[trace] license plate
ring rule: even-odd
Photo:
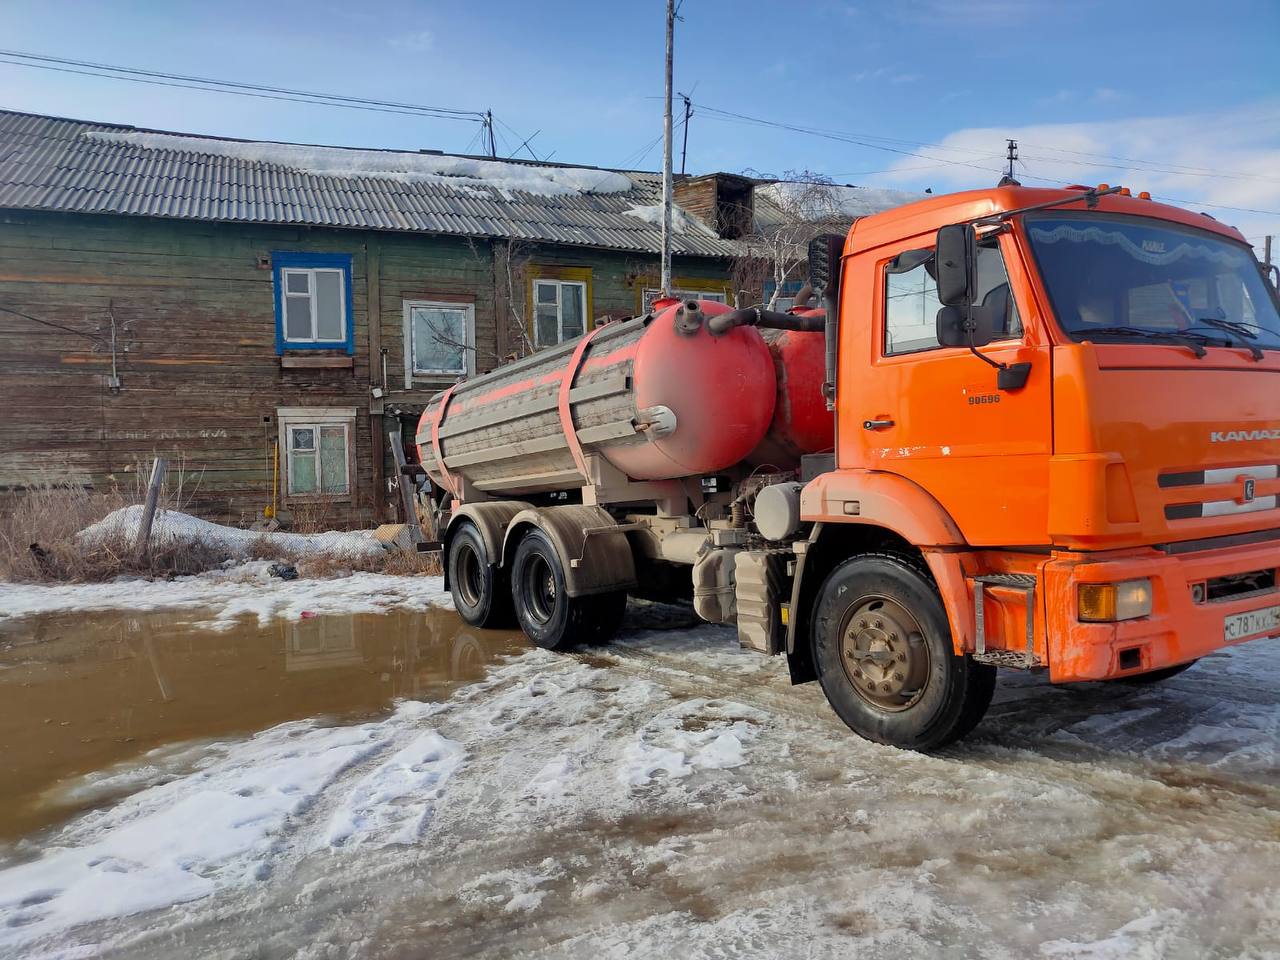
[[[1256,635],[1280,631],[1280,605],[1230,616],[1224,618],[1224,640],[1229,643]]]

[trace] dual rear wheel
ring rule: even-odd
[[[540,530],[532,530],[521,539],[510,565],[504,569],[491,562],[479,531],[472,523],[462,524],[451,540],[447,558],[450,587],[457,610],[466,622],[484,628],[507,628],[518,625],[535,645],[557,651],[581,644],[606,642],[618,631],[625,611],[627,596],[626,591],[614,591],[572,598],[567,592],[564,564],[551,540]]]

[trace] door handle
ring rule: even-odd
[[[882,419],[878,420],[871,419],[863,421],[863,429],[870,431],[874,431],[888,428],[895,425],[895,421],[891,419]]]

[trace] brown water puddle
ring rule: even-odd
[[[248,734],[286,721],[321,715],[350,721],[380,714],[396,699],[440,700],[462,684],[480,679],[489,663],[525,648],[521,634],[480,630],[466,626],[451,610],[320,617],[297,622],[244,620],[228,631],[213,631],[196,625],[207,616],[198,611],[51,615],[0,624],[0,839],[13,839],[72,815],[77,805],[48,800],[52,787],[72,777],[135,758],[156,746],[179,741]]]

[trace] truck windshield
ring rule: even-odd
[[[1140,340],[1171,343],[1192,341],[1209,346],[1239,346],[1257,350],[1280,349],[1280,313],[1252,255],[1244,246],[1204,231],[1137,217],[1053,212],[1027,216],[1026,231],[1059,323],[1073,339]]]

